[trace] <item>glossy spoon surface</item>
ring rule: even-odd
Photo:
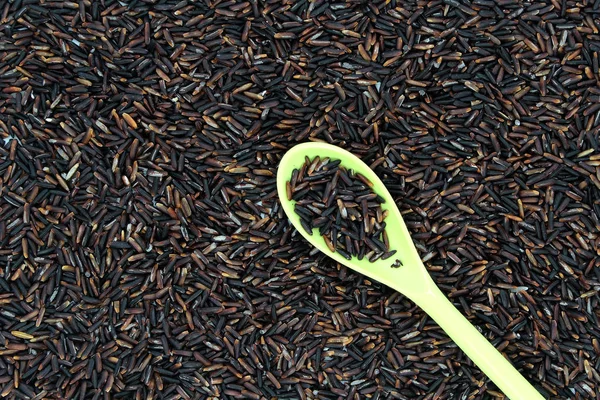
[[[433,318],[448,335],[479,368],[512,400],[543,400],[544,398],[492,344],[460,313],[435,284],[423,264],[401,215],[392,197],[383,183],[373,171],[355,155],[339,147],[319,142],[298,144],[286,153],[280,163],[277,174],[277,190],[284,211],[297,230],[314,246],[338,262],[372,279],[380,282],[402,293],[414,302]],[[316,228],[311,236],[301,225],[299,216],[294,212],[295,201],[287,199],[286,185],[292,175],[293,169],[298,169],[305,163],[305,157],[312,159],[317,156],[341,161],[341,166],[365,176],[372,184],[371,189],[385,200],[381,207],[389,212],[385,220],[390,249],[398,252],[389,259],[371,262],[364,258],[360,260],[354,257],[350,260],[329,249]],[[403,265],[397,269],[391,267],[398,258]]]

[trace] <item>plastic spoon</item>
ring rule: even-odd
[[[323,143],[312,142],[297,145],[288,151],[280,162],[277,175],[277,186],[278,194],[284,210],[296,229],[314,246],[338,262],[370,278],[378,281],[402,293],[423,309],[428,315],[432,317],[474,363],[512,400],[540,400],[545,399],[511,364],[453,305],[435,284],[421,261],[400,213],[386,187],[372,170],[356,156],[336,146]],[[349,261],[336,252],[331,252],[316,228],[311,236],[301,227],[299,217],[294,211],[294,202],[287,199],[286,182],[290,180],[293,170],[302,166],[306,156],[312,159],[317,156],[341,160],[341,165],[360,173],[373,183],[372,190],[386,200],[382,208],[389,211],[385,221],[391,250],[398,250],[394,256],[386,260],[378,260],[372,263],[365,259],[359,261],[356,257]],[[390,268],[396,259],[400,259],[403,265],[398,268]]]

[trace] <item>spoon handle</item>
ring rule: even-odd
[[[453,305],[436,285],[431,285],[430,290],[423,293],[415,301],[429,316],[433,318],[449,336],[463,351],[504,393],[510,400],[543,400],[544,398],[517,370]]]

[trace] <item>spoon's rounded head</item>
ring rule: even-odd
[[[277,175],[277,190],[283,209],[294,226],[309,242],[321,251],[340,263],[382,283],[397,289],[400,280],[414,280],[421,276],[424,271],[421,261],[399,211],[392,197],[383,183],[367,164],[351,153],[339,147],[319,142],[311,142],[296,145],[285,154],[279,165]],[[371,190],[385,200],[380,206],[389,213],[385,219],[390,251],[396,250],[396,254],[385,260],[381,259],[371,262],[365,257],[361,260],[355,257],[350,260],[343,257],[340,253],[331,251],[317,229],[310,235],[301,225],[299,216],[294,210],[295,200],[288,200],[286,184],[291,178],[294,169],[300,169],[305,162],[305,156],[312,160],[318,156],[322,159],[327,157],[333,160],[340,160],[343,167],[361,174],[372,183]]]

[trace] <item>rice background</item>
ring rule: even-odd
[[[600,197],[598,25],[598,1],[307,1],[13,1],[0,3],[0,394],[9,399],[233,399],[494,399],[502,395],[426,315],[398,293],[355,274],[312,250],[290,226],[278,203],[275,186],[276,165],[287,148],[304,141],[323,140],[354,152],[375,169],[394,195],[429,271],[446,295],[550,399],[598,399],[600,351],[598,318]]]

